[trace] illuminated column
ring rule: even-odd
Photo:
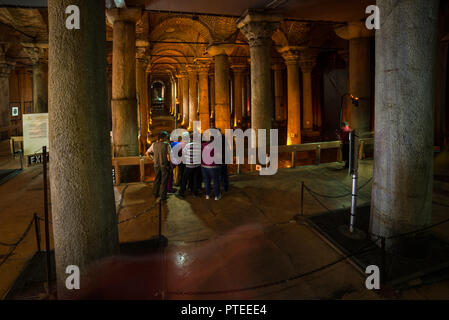
[[[303,124],[304,134],[310,133],[313,129],[313,109],[312,98],[313,100],[312,91],[312,78],[311,74],[313,69],[315,65],[315,58],[310,57],[300,60],[299,65],[301,67],[303,83]]]
[[[189,88],[188,75],[185,71],[181,73],[182,87],[181,86],[182,103],[182,121],[181,126],[183,126],[187,128],[189,124]]]
[[[350,124],[352,128],[357,130],[360,136],[365,136],[370,134],[371,128],[371,109],[370,105],[371,89],[370,46],[370,38],[374,33],[366,28],[365,23],[359,22],[350,22],[347,26],[339,27],[334,30],[339,37],[349,41],[349,93],[356,97],[359,97],[359,106],[350,105]]]
[[[9,127],[11,124],[11,111],[9,105],[9,76],[15,65],[15,63],[7,60],[6,56],[6,52],[9,46],[9,43],[0,43],[0,127]],[[4,136],[0,138],[8,138],[9,133],[0,133]]]
[[[291,145],[293,144],[301,144],[301,131],[300,98],[299,71],[299,53],[302,48],[300,47],[285,47],[280,50],[287,66],[287,80],[288,92],[287,96],[288,102],[288,112],[287,135],[287,144]]]
[[[48,0],[49,37],[49,132],[51,207],[58,292],[58,299],[69,299],[83,294],[83,290],[89,286],[88,268],[104,258],[118,253],[118,235],[113,186],[110,147],[110,139],[107,120],[106,97],[105,2],[101,1],[69,0]],[[65,23],[66,16],[64,13],[68,5],[78,5],[83,16],[80,21],[81,31],[67,29]],[[67,290],[66,285],[66,267],[75,264],[80,270],[80,290]],[[133,50],[131,62],[135,63]]]
[[[242,17],[237,22],[237,26],[248,40],[250,49],[251,68],[250,66],[251,76],[251,127],[256,130],[259,129],[271,129],[272,108],[271,67],[271,46],[272,42],[271,37],[274,32],[279,26],[280,16],[262,14],[257,11],[250,10]]]
[[[377,0],[381,12],[389,12],[380,21],[380,30],[376,30],[375,115],[374,177],[372,189],[371,214],[371,232],[386,237],[421,229],[431,223],[432,203],[433,168],[434,100],[438,10],[439,0],[414,0],[393,2],[384,0]],[[426,244],[418,243],[422,237],[414,236],[387,240],[386,245],[388,249],[400,250],[404,248],[412,248],[417,254]]]
[[[147,52],[147,47],[138,47],[136,53],[136,93],[138,98],[139,108],[140,113],[138,118],[139,120],[140,134],[139,149],[141,155],[146,151],[146,146],[148,127],[148,89],[147,74],[146,70],[148,65]]]
[[[283,92],[284,94],[283,85],[283,81],[282,70],[284,69],[284,65],[280,63],[278,63],[272,66],[273,71],[274,69],[274,81],[275,103],[275,119],[276,121],[280,121],[284,120],[283,99]]]
[[[235,65],[231,67],[233,71],[234,77],[234,83],[233,81],[234,87],[234,109],[235,107],[234,114],[234,127],[241,127],[242,117],[242,109],[245,107],[243,91],[244,89],[244,72],[247,70],[247,66],[243,65]]]
[[[176,75],[177,80],[177,84],[176,91],[177,102],[178,106],[176,107],[178,108],[177,121],[182,120],[183,115],[183,111],[182,109],[183,105],[182,96],[182,88],[183,84],[182,77],[181,73]]]
[[[197,117],[198,111],[198,75],[197,70],[195,65],[189,65],[188,68],[189,93],[189,123],[188,130],[191,131],[193,130],[193,121],[197,121],[198,119],[198,115]]]
[[[214,107],[215,127],[222,130],[223,134],[225,129],[230,129],[230,108],[229,85],[230,76],[229,71],[228,54],[232,49],[232,45],[214,45],[209,47],[208,48],[208,54],[214,57],[215,69],[215,92],[214,97],[215,101]]]
[[[201,132],[202,132],[210,127],[209,106],[209,88],[208,83],[209,81],[208,76],[209,70],[210,64],[209,66],[210,61],[203,61],[205,62],[200,62],[198,76],[199,74],[199,104],[201,127]]]
[[[44,113],[48,112],[48,67],[45,61],[46,50],[47,44],[24,43],[23,46],[24,50],[27,54],[32,62],[33,66],[33,113]]]
[[[123,9],[116,8],[107,10],[107,15],[108,19],[113,25],[113,65],[112,96],[113,130],[114,152],[115,157],[133,156],[137,155],[139,151],[138,134],[136,88],[136,68],[135,53],[136,23],[141,17],[141,9],[136,8],[128,9]]]
[[[209,84],[210,104],[210,120],[212,115],[215,122],[215,78],[214,69],[216,68],[211,68],[209,71]]]
[[[112,111],[111,107],[112,91],[112,54],[107,56],[107,62],[107,106],[109,131],[112,131]]]

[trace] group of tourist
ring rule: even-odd
[[[209,136],[201,143],[193,140],[191,134],[184,132],[181,140],[170,141],[170,134],[164,130],[158,133],[158,140],[151,144],[150,148],[146,151],[145,155],[152,157],[154,163],[155,177],[153,189],[153,196],[162,200],[166,200],[168,194],[175,194],[178,198],[184,199],[187,190],[191,191],[194,197],[199,196],[204,181],[205,199],[211,199],[213,190],[214,200],[221,200],[223,192],[227,192],[229,184],[227,169],[225,162],[225,140],[222,136],[222,148],[217,150],[212,147],[214,136]],[[181,161],[178,161],[171,156],[172,151],[178,150],[178,154]],[[215,163],[215,159],[221,159],[221,163]],[[179,190],[175,193],[175,186],[179,186]],[[202,155],[204,154],[208,155],[206,160]],[[192,141],[187,143],[183,141]]]

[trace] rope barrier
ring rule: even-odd
[[[117,223],[120,224],[125,223],[137,218],[144,214],[148,213],[149,212],[153,209],[159,204],[157,203],[151,207],[140,212],[133,216],[120,221]]]
[[[31,229],[31,228],[34,223],[34,216],[33,218],[28,225],[25,231],[22,235],[12,246],[12,248],[5,256],[0,262],[0,266],[2,266],[14,252],[17,247],[25,238],[28,234]]]
[[[376,239],[375,241],[355,252],[344,256],[332,262],[307,272],[296,275],[285,279],[254,286],[235,289],[224,290],[208,291],[200,291],[196,292],[192,291],[168,291],[167,294],[180,295],[205,295],[226,294],[235,293],[260,289],[274,286],[279,285],[302,278],[326,269],[331,267],[353,256],[359,255],[373,250],[378,248],[375,247],[368,249],[369,247],[374,246],[379,239]]]
[[[439,225],[449,222],[449,218],[428,226],[427,226],[423,228],[408,232],[388,237],[384,237],[387,240],[395,239],[403,237],[414,234],[418,234],[433,228]],[[331,210],[318,199],[317,196],[321,196],[320,195],[312,190],[304,184],[304,187],[315,200],[318,204],[319,204],[326,210],[330,213],[335,213],[335,211]],[[434,201],[431,203],[445,207],[449,207],[449,205],[447,205],[437,202]],[[366,232],[371,236],[382,238],[383,236],[377,234]],[[372,179],[371,177],[364,185],[359,188],[360,189],[368,184]],[[351,195],[351,193],[350,192],[347,196]],[[328,197],[331,198],[333,197]]]
[[[308,189],[309,192],[314,194],[317,196],[325,198],[341,198],[346,197],[352,195],[352,191],[349,192],[341,195],[327,195],[319,193],[311,189],[305,185],[305,188]],[[371,176],[371,178],[367,180],[364,184],[358,187],[357,190],[361,190],[363,188],[371,182],[373,178]]]

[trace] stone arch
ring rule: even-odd
[[[192,29],[199,33],[203,39],[207,42],[211,43],[213,39],[212,34],[208,26],[204,23],[198,20],[194,20],[185,16],[177,15],[179,16],[169,17],[163,20],[151,31],[150,35],[150,39],[154,40],[158,40],[161,36],[167,33],[168,29],[176,27],[181,30],[185,30]],[[176,29],[173,31],[176,32]]]

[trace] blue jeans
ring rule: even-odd
[[[205,167],[201,167],[205,189],[206,195],[210,196],[210,191],[211,187],[210,185],[212,180],[213,184],[214,192],[215,196],[218,196],[220,193],[220,174],[221,168],[219,167],[213,168]]]

